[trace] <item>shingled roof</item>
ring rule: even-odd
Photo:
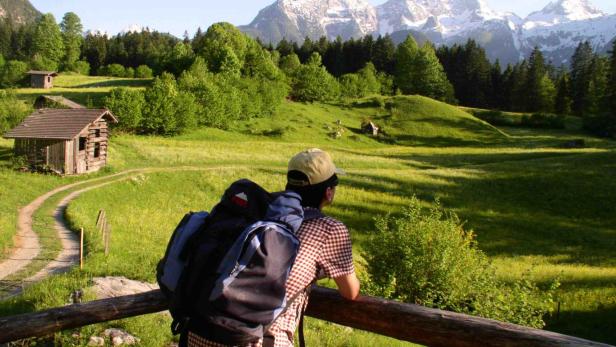
[[[61,96],[47,95],[40,95],[36,100],[35,104],[41,101],[50,101],[66,107],[70,109],[85,109],[86,107],[73,101]]]
[[[29,116],[19,125],[10,131],[4,134],[3,138],[24,138],[69,140],[73,138],[92,123],[105,116],[110,121],[116,123],[118,122],[115,116],[108,110],[104,109],[43,109],[36,111]]]
[[[58,73],[54,71],[41,71],[31,70],[27,72],[27,74],[36,75],[50,75],[54,77],[59,75],[58,74]]]

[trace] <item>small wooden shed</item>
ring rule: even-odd
[[[73,101],[68,99],[61,96],[49,95],[41,95],[35,100],[34,107],[36,109],[50,108],[73,109],[85,109],[86,107]]]
[[[57,76],[57,72],[51,71],[38,71],[32,70],[27,72],[31,77],[31,88],[38,88],[49,89],[53,87],[53,78]]]
[[[362,123],[361,128],[362,132],[366,134],[370,134],[374,136],[377,136],[379,132],[379,128],[376,124],[371,121],[367,121]]]
[[[3,135],[5,139],[15,139],[15,146],[14,151],[16,156],[25,156],[29,164],[35,166],[44,166],[60,174],[70,175],[87,173],[96,171],[105,166],[107,162],[108,133],[108,122],[117,123],[117,119],[109,110],[103,109],[42,109],[36,111],[25,119],[20,125]]]

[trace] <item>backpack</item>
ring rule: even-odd
[[[174,334],[190,331],[209,340],[227,345],[242,345],[258,341],[270,325],[286,308],[286,282],[299,248],[299,239],[294,235],[301,225],[304,215],[299,195],[293,192],[269,193],[256,184],[248,180],[240,180],[232,184],[225,192],[221,200],[210,212],[188,213],[175,229],[164,256],[157,266],[157,279],[162,291],[170,301],[170,312],[173,318],[172,330]]]

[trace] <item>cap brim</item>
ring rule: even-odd
[[[336,173],[334,174],[341,175],[346,175],[347,173],[343,170],[339,168],[336,168],[334,172]]]

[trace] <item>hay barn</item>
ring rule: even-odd
[[[96,171],[105,166],[107,162],[107,151],[109,134],[108,123],[118,123],[117,118],[109,111],[105,109],[43,109],[35,111],[16,127],[2,136],[8,139],[15,139],[15,146],[14,151],[16,156],[25,156],[29,165],[36,167],[44,167],[60,174],[68,175],[88,173]]]
[[[31,77],[31,88],[38,88],[49,89],[53,87],[53,78],[59,75],[55,72],[51,71],[36,71],[32,70],[27,72]]]

